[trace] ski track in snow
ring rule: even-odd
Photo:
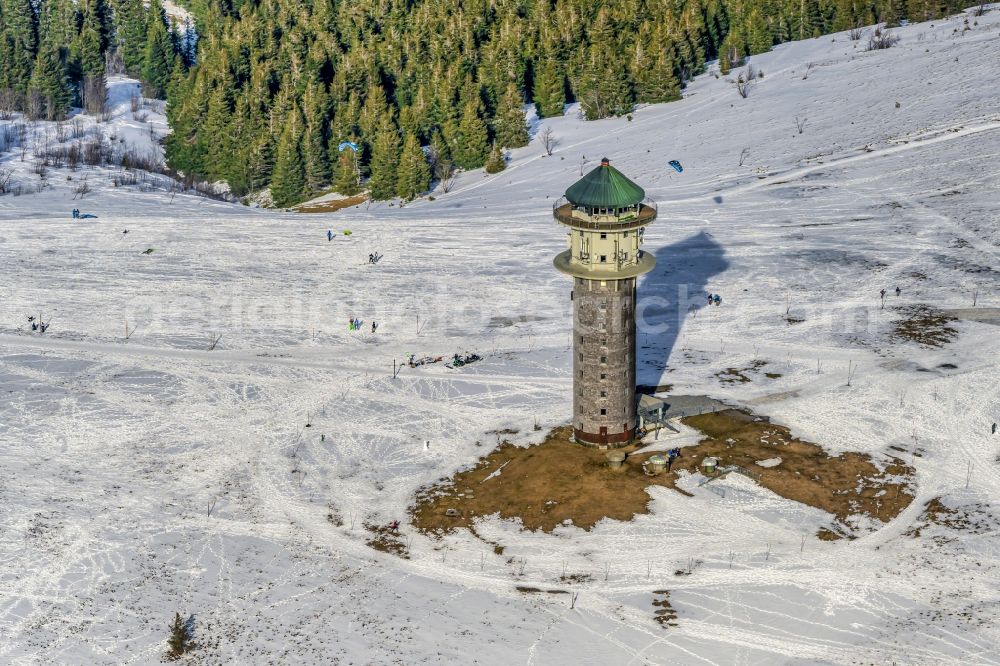
[[[957,341],[935,350],[892,339],[898,306],[923,303],[938,307],[997,306],[1000,120],[993,68],[1000,55],[1000,11],[991,11],[963,34],[961,17],[901,28],[898,47],[865,54],[842,34],[789,44],[752,59],[765,74],[742,100],[726,77],[700,76],[679,103],[640,107],[632,120],[545,119],[560,140],[551,158],[536,143],[513,152],[506,172],[461,174],[453,191],[398,207],[383,203],[315,216],[249,209],[179,194],[110,187],[110,172],[89,171],[90,195],[72,198],[82,173],[57,169],[45,194],[0,199],[0,447],[0,659],[8,663],[158,663],[174,611],[196,616],[197,660],[207,663],[748,664],[1000,664],[1000,563],[995,516],[974,530],[919,526],[924,504],[932,498],[985,515],[1000,497],[999,441],[988,429],[1000,416],[996,326],[956,321]],[[584,154],[588,170],[605,154],[659,202],[659,218],[645,238],[659,265],[640,285],[639,380],[749,405],[829,450],[899,456],[916,467],[916,501],[896,518],[834,543],[814,538],[830,517],[733,477],[712,484],[726,496],[688,482],[693,498],[652,487],[650,513],[625,524],[607,520],[588,532],[567,525],[546,536],[488,517],[476,529],[431,540],[403,521],[416,489],[473,464],[512,427],[516,444],[530,444],[570,417],[570,284],[550,266],[565,240],[548,209],[578,175]],[[383,525],[400,518],[409,560],[368,548],[365,523]],[[462,369],[392,367],[410,354],[444,356],[469,350],[485,358]],[[138,142],[146,130],[126,116],[128,80],[113,80],[114,128]],[[779,378],[724,385],[714,375],[761,359]],[[653,621],[653,590],[669,590],[678,626],[665,628]],[[43,337],[30,332],[24,315],[40,313],[54,325]],[[345,318],[379,321],[378,333],[347,331]],[[572,610],[569,594],[521,594],[515,586],[580,592]],[[29,164],[3,157],[23,183],[32,178]],[[98,215],[96,221],[70,221],[73,206]],[[703,307],[704,293],[722,293],[722,307]],[[878,290],[903,288],[880,309]],[[564,583],[562,573],[591,576],[588,582]],[[386,257],[375,267],[363,261],[375,249]],[[326,229],[354,231],[327,243]],[[680,176],[665,166],[670,158],[685,164]],[[684,427],[676,441],[696,441]]]

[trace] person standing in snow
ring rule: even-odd
[[[721,296],[717,294],[715,294],[713,299],[716,306],[720,306],[721,304]]]
[[[371,332],[374,334],[376,330],[377,326],[376,322],[373,319],[371,326]]]
[[[896,286],[895,291],[897,297],[899,297],[901,293],[901,290],[899,286]]]
[[[713,296],[712,294],[708,294],[707,301],[707,302],[710,307],[713,303]]]
[[[327,234],[328,240],[328,242],[332,241],[333,235],[332,230],[328,230]]]

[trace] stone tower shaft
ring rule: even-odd
[[[565,197],[555,204],[553,214],[557,221],[569,228],[567,249],[554,259],[555,268],[575,278],[571,297],[574,304],[574,400],[573,430],[576,441],[593,446],[623,446],[632,441],[636,433],[636,351],[635,328],[636,278],[654,268],[655,258],[641,250],[644,228],[656,218],[656,204],[646,198],[643,190],[611,166],[606,158],[602,164],[568,189]]]

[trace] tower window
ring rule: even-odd
[[[607,363],[607,357],[605,356],[601,356],[600,359],[600,363],[604,364]]]
[[[607,261],[607,256],[605,255],[600,255],[599,258],[599,262],[602,263],[606,263]]]
[[[606,379],[606,374],[602,373],[598,377],[602,380]],[[580,374],[581,378],[583,374],[581,370]]]
[[[600,397],[604,398],[607,397],[607,392],[605,391],[600,391]]]
[[[607,414],[607,410],[603,408],[600,410],[600,414],[603,416]]]
[[[607,233],[601,233],[600,235],[600,239],[604,240],[607,239]]]

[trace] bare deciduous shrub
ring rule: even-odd
[[[865,30],[860,19],[858,19],[853,27],[848,30],[848,35],[851,41],[858,41],[864,36]]]
[[[866,49],[868,51],[888,49],[895,45],[899,41],[899,37],[889,29],[879,25],[874,29],[869,37],[868,45]]]
[[[19,105],[19,96],[17,92],[10,88],[4,88],[0,90],[0,120],[11,120]]]
[[[795,124],[799,134],[803,134],[803,131],[807,121],[807,118],[803,117],[801,118],[797,116],[795,119]]]
[[[551,126],[545,126],[539,135],[546,153],[546,155],[551,156],[554,148],[558,142],[552,129]]]
[[[11,187],[13,184],[13,171],[10,169],[0,168],[0,195],[6,194],[11,191]]]
[[[448,193],[453,187],[457,174],[452,164],[449,160],[439,159],[434,162],[434,176],[438,181],[443,192]]]
[[[757,76],[754,66],[752,64],[747,67],[746,72],[739,74],[735,83],[737,88],[738,93],[743,99],[747,98],[751,87],[756,80]]]
[[[81,198],[91,191],[90,190],[86,177],[84,177],[83,181],[77,185],[74,191],[73,199]]]

